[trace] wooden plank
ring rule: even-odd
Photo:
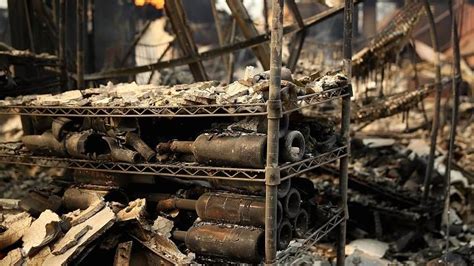
[[[173,1],[167,1],[165,5],[166,13],[169,19],[176,37],[176,39],[181,49],[186,56],[196,57],[198,55],[198,51],[191,32],[187,23],[185,14],[181,0],[177,0]],[[208,78],[201,60],[195,62],[189,63],[189,66],[195,81],[203,81],[208,80]]]
[[[246,9],[241,0],[227,0],[227,3],[232,13],[232,14],[244,36],[248,39],[250,39],[260,35],[256,28]],[[270,49],[267,43],[265,43],[260,45],[253,48],[252,49],[265,70],[268,70],[270,65]]]
[[[287,63],[287,66],[292,72],[295,71],[304,43],[306,35],[306,31],[304,21],[300,13],[295,0],[287,0],[287,5],[294,17],[298,25],[302,30],[297,33],[294,37],[290,46],[290,56]]]

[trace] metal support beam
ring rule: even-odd
[[[259,33],[256,28],[246,9],[241,0],[227,0],[227,3],[231,11],[234,18],[237,22],[245,38],[250,39],[255,37],[259,35]],[[252,48],[256,56],[262,65],[265,70],[268,70],[270,66],[270,50],[267,44],[264,43]]]
[[[340,179],[339,188],[341,196],[341,207],[344,212],[344,219],[339,226],[339,235],[337,251],[337,266],[343,266],[345,261],[345,247],[346,239],[347,221],[349,218],[349,213],[347,205],[348,170],[348,166],[350,153],[350,114],[351,110],[350,106],[351,102],[351,95],[343,96],[342,103],[341,132],[342,139],[348,148],[348,155],[340,159]],[[345,0],[344,17],[343,61],[344,71],[345,74],[351,82],[352,65],[352,46],[353,14],[354,4],[352,0]]]
[[[189,56],[193,57],[198,56],[198,50],[196,45],[192,34],[187,23],[186,17],[182,2],[181,0],[177,0],[173,1],[166,1],[165,6],[166,13],[169,19],[176,37],[178,43],[185,56]],[[197,61],[189,64],[190,69],[195,80],[196,81],[204,81],[208,79],[205,69],[201,61]]]
[[[295,0],[287,0],[287,5],[294,17],[298,25],[302,30],[297,33],[292,41],[290,48],[290,56],[288,60],[287,67],[293,72],[295,71],[304,43],[307,31],[306,32],[304,21],[299,11]]]
[[[284,4],[283,0],[272,0],[271,48],[270,67],[270,78],[269,99],[267,103],[268,120],[267,143],[267,153],[265,173],[266,195],[265,222],[265,262],[268,264],[275,264],[277,247],[277,200],[278,202],[277,190],[280,183],[280,170],[278,162],[279,154],[279,130],[280,120],[282,116],[282,106],[280,94],[281,85],[282,52],[283,30],[283,8]]]
[[[77,85],[77,89],[85,89],[84,78],[84,26],[85,22],[84,15],[85,17],[84,8],[84,0],[77,0],[76,3],[76,61],[76,67]]]

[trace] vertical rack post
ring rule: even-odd
[[[77,0],[76,3],[76,45],[77,43],[76,50],[76,61],[77,89],[84,89],[84,42],[83,38],[84,34],[84,0]]]
[[[66,56],[66,39],[65,35],[66,29],[66,0],[59,0],[58,25],[58,30],[59,32],[58,37],[59,41],[58,46],[58,53],[60,69],[60,78],[62,90],[64,91],[66,90],[68,81],[66,67],[67,69]]]
[[[265,173],[266,193],[265,220],[265,262],[268,264],[275,264],[276,259],[277,219],[277,189],[280,182],[280,171],[278,163],[279,153],[279,125],[282,114],[282,107],[280,95],[281,83],[282,51],[283,27],[283,0],[272,0],[271,46],[270,61],[270,78],[269,99],[267,102],[267,116],[268,120],[267,141],[267,152]]]
[[[344,265],[345,257],[345,247],[346,237],[347,221],[349,216],[347,204],[348,169],[350,149],[350,114],[351,94],[343,97],[342,102],[341,134],[343,141],[347,147],[348,154],[340,159],[340,183],[341,207],[344,213],[344,218],[339,227],[339,238],[337,250],[337,265],[340,266]],[[352,0],[345,0],[344,19],[343,62],[345,75],[349,78],[349,89],[352,91],[352,87],[350,83],[351,78],[352,58],[352,24],[354,4]]]

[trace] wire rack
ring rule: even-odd
[[[118,162],[93,160],[39,156],[23,154],[16,154],[0,153],[0,163],[14,164],[33,165],[48,167],[66,168],[82,170],[104,171],[116,173],[170,176],[193,179],[219,179],[239,181],[260,182],[265,182],[265,169],[218,167],[199,165],[195,163],[140,163],[134,164]],[[307,158],[299,162],[290,164],[282,165],[281,170],[282,179],[285,180],[291,177],[299,175],[305,172],[320,166],[334,161],[342,157],[347,155],[347,146],[342,146],[325,153]]]
[[[297,240],[301,244],[297,247],[292,249],[291,252],[284,252],[278,259],[279,262],[284,262],[285,264],[289,264],[294,261],[301,257],[304,253],[309,251],[311,247],[312,247],[324,237],[329,234],[332,230],[344,220],[344,213],[342,209],[338,207],[333,207],[329,209],[328,214],[330,217],[323,225],[315,227],[307,232],[304,239]]]
[[[237,116],[258,116],[267,115],[266,107],[266,103],[256,103],[252,104],[209,105],[194,105],[178,107],[173,106],[139,107],[117,107],[67,106],[40,106],[10,105],[0,106],[0,114],[13,114],[37,116],[46,116],[87,117],[196,117]],[[284,115],[301,109],[337,99],[350,94],[349,86],[344,86],[302,96],[298,96],[294,105],[295,107],[284,111]]]

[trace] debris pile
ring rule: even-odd
[[[92,248],[101,250],[113,260],[115,252],[115,262],[121,260],[129,263],[133,260],[138,261],[140,260],[131,256],[132,244],[134,253],[145,253],[159,261],[175,264],[182,264],[189,263],[190,259],[178,250],[169,239],[169,235],[154,231],[143,229],[152,226],[146,211],[146,200],[140,199],[131,202],[127,205],[112,201],[105,201],[109,192],[81,189],[73,187],[66,190],[60,202],[61,206],[55,213],[49,209],[42,211],[37,217],[34,212],[26,212],[19,208],[12,208],[3,211],[0,222],[2,230],[0,234],[0,264],[5,265],[33,264],[38,265],[64,265],[83,261],[90,253]],[[158,221],[169,220],[159,216]],[[122,256],[122,252],[128,252],[128,256]],[[126,232],[120,229],[126,227]],[[152,241],[156,238],[160,241]]]
[[[108,84],[99,88],[69,91],[58,94],[29,95],[14,97],[8,97],[4,100],[0,100],[0,106],[58,106],[81,107],[89,106],[98,107],[147,107],[160,106],[173,107],[203,105],[219,105],[264,103],[268,99],[269,75],[266,71],[234,82],[228,85],[223,85],[215,81],[209,81],[169,86],[145,85],[138,85],[134,83]],[[295,97],[320,92],[337,87],[342,87],[347,84],[347,78],[341,74],[328,74],[317,79],[306,77],[301,81],[293,80],[290,70],[282,71],[282,98],[288,101],[297,101]]]
[[[422,198],[424,173],[426,168],[428,153],[428,144],[421,139],[401,140],[371,137],[352,139],[352,160],[350,165],[348,203],[350,214],[348,233],[348,239],[354,239],[346,247],[346,263],[352,264],[363,263],[375,263],[382,265],[389,263],[402,262],[425,263],[439,260],[446,246],[445,229],[440,223],[442,215],[444,194],[443,157],[439,157],[429,197],[425,203]],[[472,186],[472,181],[457,171],[453,171],[453,189],[451,195],[450,255],[455,257],[467,265],[473,264],[473,257],[454,255],[460,250],[468,250],[472,253],[474,246],[472,240],[474,236],[474,228],[469,214]],[[330,167],[323,167],[316,172],[313,180],[320,192],[320,197],[337,199],[337,169]]]
[[[59,160],[67,163],[98,162],[113,166],[127,167],[120,173],[98,172],[92,165],[75,168],[58,188],[32,191],[16,205],[27,213],[33,222],[24,230],[36,233],[25,233],[13,243],[5,247],[6,260],[43,260],[45,264],[61,264],[85,262],[103,252],[116,261],[137,259],[139,255],[144,253],[158,261],[174,264],[183,264],[191,262],[237,262],[260,263],[264,255],[265,197],[264,171],[266,164],[268,122],[266,116],[211,117],[199,119],[125,116],[119,117],[69,117],[53,115],[33,124],[35,134],[22,136],[21,142],[6,143],[0,146],[0,150],[4,157],[13,156],[24,159]],[[56,95],[33,95],[7,99],[2,103],[27,106],[63,106],[78,107],[103,105],[108,107],[138,107],[142,105],[153,106],[223,105],[238,103],[265,103],[268,96],[269,72],[254,74],[250,69],[244,79],[225,86],[210,82],[163,87],[128,84],[110,85],[104,88],[71,91]],[[328,222],[337,206],[327,202],[316,202],[316,192],[311,181],[300,177],[296,166],[292,177],[285,179],[278,187],[277,222],[277,250],[285,250],[293,239],[306,239],[309,231]],[[340,150],[343,145],[332,122],[324,119],[306,118],[300,114],[287,112],[281,119],[278,135],[280,164],[289,167]],[[337,74],[293,80],[291,73],[286,69],[282,73],[282,90],[283,108],[288,109],[297,103],[297,97],[345,87],[348,81],[344,75]],[[144,175],[137,177],[124,170],[130,167],[150,167],[164,169],[170,165],[175,168],[193,166],[207,172],[194,175],[188,180],[162,174],[150,177]],[[226,177],[212,178],[212,171],[225,172]],[[255,176],[249,176],[248,171],[253,171]],[[146,186],[155,183],[161,186]]]

